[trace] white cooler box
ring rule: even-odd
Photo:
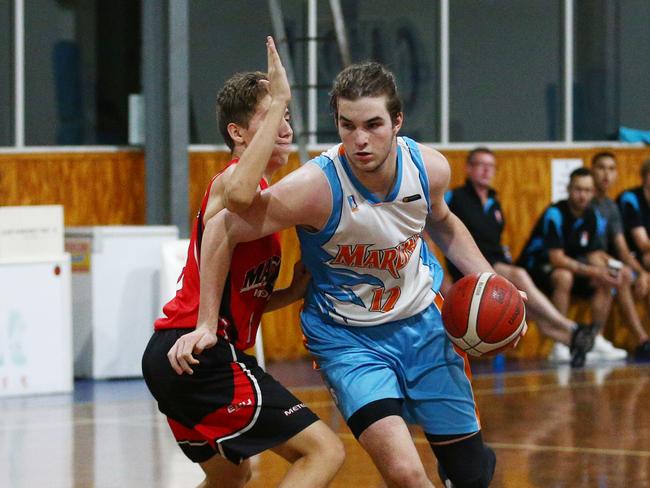
[[[161,315],[160,302],[161,251],[164,244],[178,239],[178,229],[174,226],[96,226],[92,227],[66,227],[65,232],[65,248],[72,256],[72,298],[74,373],[75,377],[89,377],[97,379],[135,377],[141,377],[141,356],[153,331],[153,322]]]

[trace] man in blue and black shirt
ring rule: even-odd
[[[622,216],[625,235],[628,245],[642,263],[646,269],[650,269],[650,159],[646,159],[642,164],[641,169],[641,177],[642,185],[622,192],[617,199],[617,202]]]
[[[648,230],[650,226],[650,210],[646,194],[650,195],[650,191],[646,192],[645,185],[623,192],[618,199],[618,207],[607,195],[607,191],[615,181],[617,176],[617,163],[614,153],[602,152],[595,155],[592,160],[592,167],[597,193],[594,201],[608,222],[607,244],[612,253],[627,265],[625,271],[634,276],[634,293],[638,299],[643,300],[650,311],[650,274],[640,261],[650,262],[650,253],[641,250],[648,246]],[[650,360],[650,336],[643,326],[637,312],[630,285],[622,287],[617,297],[630,327],[637,337],[639,343],[635,351],[636,359]],[[646,181],[650,172],[650,159],[642,165],[641,172],[642,182]],[[620,216],[623,211],[625,217]]]
[[[571,173],[568,188],[568,199],[559,201],[549,206],[538,220],[526,245],[517,263],[528,270],[536,284],[549,293],[552,301],[561,313],[567,315],[571,294],[591,298],[592,323],[601,330],[609,313],[612,297],[612,289],[620,287],[621,277],[607,267],[608,260],[612,258],[602,249],[602,238],[600,234],[604,232],[606,223],[591,206],[592,199],[594,195],[594,182],[589,169],[580,167]]]
[[[584,356],[591,346],[592,332],[590,326],[580,326],[560,313],[543,293],[537,288],[524,268],[513,265],[508,251],[502,244],[501,238],[505,222],[504,215],[495,191],[491,186],[496,170],[496,157],[492,151],[484,147],[479,147],[469,153],[466,166],[467,178],[465,185],[446,192],[445,199],[449,207],[463,222],[476,242],[481,252],[499,274],[505,277],[528,295],[527,308],[528,316],[534,319],[544,334],[568,346],[566,360],[570,359],[569,346],[574,351],[576,358],[575,365],[579,366],[584,360]],[[462,275],[451,262],[447,260],[447,269],[454,280],[458,280]]]

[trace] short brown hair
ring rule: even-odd
[[[494,157],[495,157],[494,153],[488,148],[484,146],[480,146],[475,148],[468,153],[466,160],[467,164],[471,164],[473,159],[476,154],[488,154]]]
[[[612,152],[606,151],[601,151],[593,156],[591,162],[592,168],[600,159],[605,158],[609,158],[616,162],[616,158],[614,154]]]
[[[394,124],[398,114],[402,112],[402,103],[399,97],[394,76],[384,65],[376,62],[363,62],[350,65],[344,69],[337,75],[330,93],[330,106],[336,119],[338,119],[338,99],[342,98],[353,101],[363,97],[377,97],[387,95],[386,107]]]
[[[225,142],[232,152],[234,148],[234,143],[227,130],[228,124],[234,123],[248,129],[249,122],[256,110],[258,104],[268,92],[266,86],[259,81],[267,79],[267,74],[257,71],[253,72],[237,73],[227,80],[217,95],[216,112],[219,130]]]
[[[569,182],[569,186],[571,186],[576,178],[590,176],[588,177],[593,177],[590,170],[587,168],[583,167],[579,167],[575,169],[570,173]]]

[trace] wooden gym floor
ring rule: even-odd
[[[650,365],[637,364],[597,365],[575,372],[566,367],[551,368],[540,362],[535,368],[512,371],[475,373],[474,388],[482,419],[484,436],[497,453],[498,461],[493,487],[587,488],[650,487]],[[73,395],[0,399],[0,488],[137,487],[175,488],[195,486],[203,479],[199,468],[188,461],[174,443],[167,426],[141,380],[123,381],[77,381]],[[303,363],[271,366],[270,371],[286,384],[335,430],[345,442],[347,459],[332,486],[362,488],[384,486],[372,463],[353,438],[316,375]],[[278,457],[265,453],[255,458],[251,488],[274,487],[288,465]],[[421,432],[413,429],[414,440],[435,486],[441,486],[436,474],[436,462]]]

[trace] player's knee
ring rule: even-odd
[[[427,485],[428,479],[423,467],[420,463],[415,463],[402,459],[392,459],[385,468],[385,476],[389,479],[385,480],[392,486],[398,486],[401,488],[419,487]]]
[[[285,452],[285,458],[291,462],[295,462],[302,458],[314,461],[334,472],[338,471],[342,465],[345,457],[345,451],[343,443],[337,435],[324,424],[319,422],[312,425],[309,429],[309,437],[304,439],[297,448],[295,448],[292,456],[288,457]]]
[[[431,445],[435,455],[444,472],[455,488],[487,488],[491,482],[496,464],[496,456],[493,450],[483,443],[480,430],[477,434],[457,442],[446,444]],[[438,436],[427,436],[430,442],[436,442]]]
[[[621,275],[621,283],[625,286],[627,286],[631,285],[634,280],[634,278],[633,271],[628,266],[624,266],[620,271]]]
[[[572,272],[566,269],[554,269],[551,275],[552,284],[554,289],[570,290],[573,285],[574,277]]]
[[[345,449],[343,443],[338,436],[331,431],[328,430],[319,443],[317,450],[314,454],[320,463],[323,463],[328,466],[331,470],[335,472],[339,470],[343,463],[345,458]]]
[[[237,468],[224,471],[212,470],[214,471],[205,471],[206,476],[204,480],[197,488],[242,488],[252,479],[252,471],[249,463],[245,463]]]
[[[515,278],[510,280],[518,286],[526,288],[530,285],[531,279],[528,273],[523,267],[513,266],[513,278]]]

